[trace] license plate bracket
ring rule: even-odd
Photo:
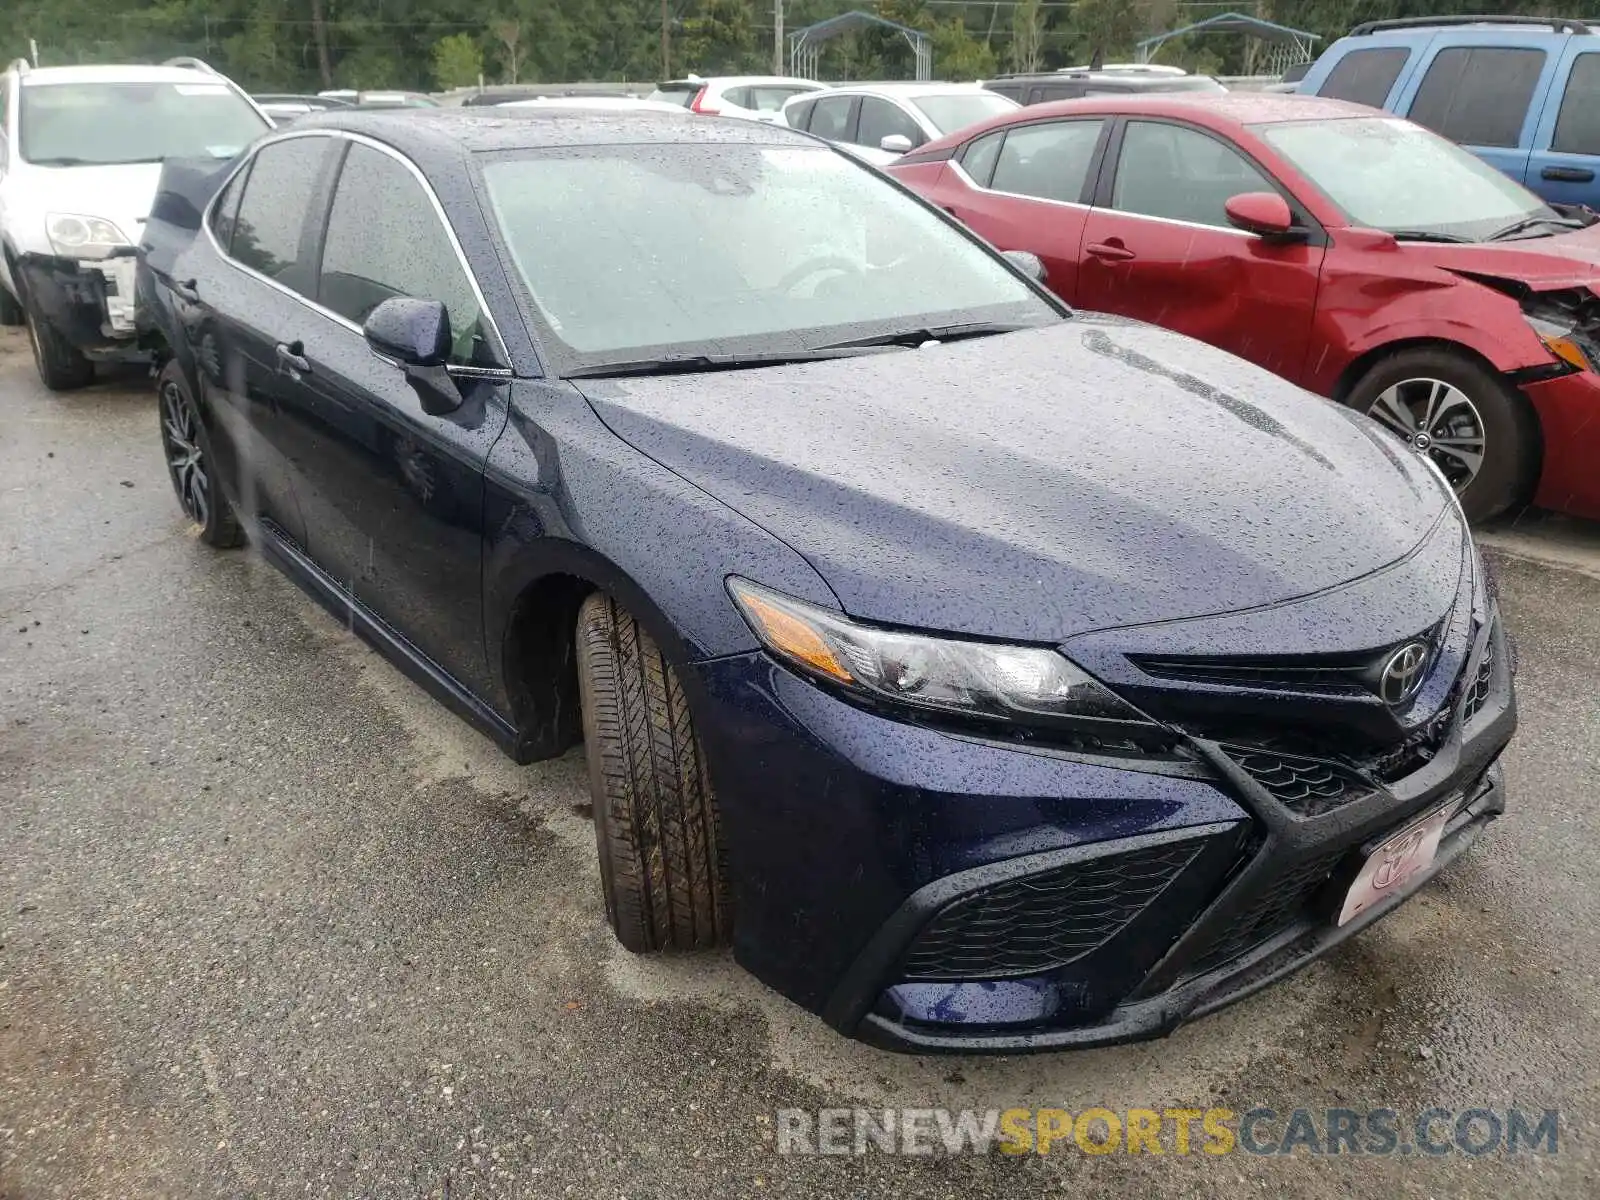
[[[1370,853],[1347,892],[1335,924],[1342,926],[1390,898],[1405,894],[1414,889],[1418,877],[1431,867],[1446,827],[1455,810],[1457,797],[1434,809],[1377,845]]]

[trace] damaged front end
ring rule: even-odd
[[[31,306],[67,341],[90,358],[105,359],[131,358],[139,355],[135,317],[135,291],[136,251],[130,245],[99,258],[77,259],[56,254],[26,253],[19,257],[23,288]]]
[[[1547,350],[1571,371],[1600,370],[1600,299],[1587,288],[1577,287],[1541,292],[1528,291],[1518,299],[1526,319]]]

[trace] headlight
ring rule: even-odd
[[[98,259],[107,257],[117,248],[131,246],[130,242],[112,222],[101,218],[74,214],[51,213],[46,216],[46,229],[49,240],[56,254],[62,257],[78,259]]]
[[[1125,739],[1138,731],[1155,732],[1160,728],[1054,650],[953,639],[881,629],[850,620],[840,614],[771,591],[737,577],[729,577],[728,588],[745,620],[768,651],[790,666],[864,698],[973,718],[1037,725],[1067,725],[1080,732]]]
[[[1580,318],[1585,302],[1563,303],[1565,292],[1533,296],[1524,301],[1524,317],[1549,353],[1575,370],[1595,370],[1597,348]]]

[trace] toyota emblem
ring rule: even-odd
[[[1421,642],[1411,642],[1397,649],[1384,664],[1379,679],[1378,691],[1382,700],[1392,708],[1398,708],[1412,700],[1420,689],[1424,680],[1429,657],[1428,646]]]

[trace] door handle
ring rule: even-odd
[[[1108,261],[1123,261],[1130,260],[1136,257],[1135,253],[1119,243],[1114,241],[1105,243],[1093,243],[1086,246],[1084,251],[1090,255]]]
[[[1595,173],[1592,169],[1573,167],[1547,166],[1542,169],[1540,173],[1542,180],[1583,183],[1592,182],[1595,178]]]
[[[299,340],[288,344],[279,343],[276,347],[276,353],[280,370],[297,379],[301,374],[309,373],[311,369],[310,363],[303,355],[303,345]]]
[[[195,279],[191,279],[184,281],[173,281],[172,289],[177,296],[189,303],[198,303],[200,299]]]

